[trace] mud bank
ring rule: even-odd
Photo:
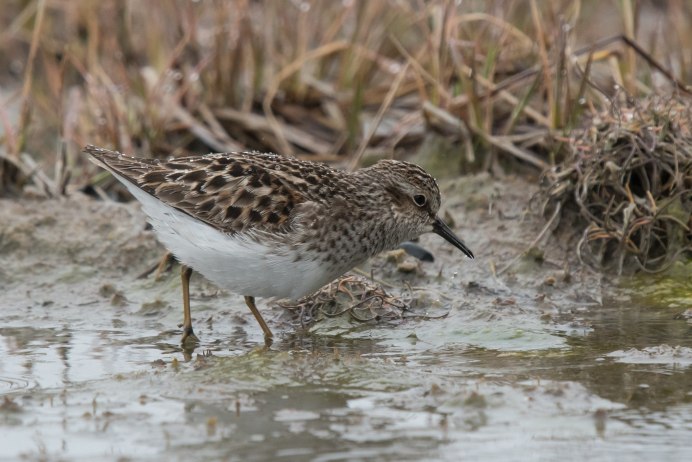
[[[274,303],[261,299],[258,305],[279,337],[270,350],[263,349],[262,334],[239,296],[223,291],[198,277],[192,280],[193,318],[202,344],[191,356],[179,349],[180,287],[177,271],[138,278],[164,254],[135,204],[108,203],[81,196],[58,200],[0,200],[0,292],[0,459],[123,460],[349,460],[457,460],[461,451],[470,459],[524,460],[528,458],[608,460],[628,453],[632,458],[689,458],[692,429],[692,340],[690,320],[680,314],[691,305],[684,278],[608,281],[574,263],[571,244],[548,237],[505,269],[539,235],[543,223],[523,210],[533,187],[516,177],[499,182],[483,175],[445,182],[442,187],[448,218],[478,258],[469,262],[437,236],[424,236],[419,243],[436,255],[434,263],[378,257],[361,270],[383,282],[394,295],[408,291],[416,302],[415,316],[388,322],[358,322],[348,315],[323,319],[304,329]]]

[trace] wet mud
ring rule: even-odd
[[[394,296],[408,296],[412,306],[406,316],[362,322],[349,315],[323,316],[306,326],[274,301],[258,299],[258,305],[278,338],[270,348],[264,348],[262,334],[240,296],[222,290],[196,276],[192,279],[192,313],[201,345],[193,352],[180,349],[181,296],[178,269],[141,278],[164,254],[136,204],[109,203],[78,195],[62,200],[0,199],[0,460],[318,460],[459,460],[460,454],[470,460],[613,460],[682,460],[692,458],[692,295],[689,284],[692,264],[679,264],[664,276],[604,277],[577,265],[571,241],[547,235],[530,250],[544,223],[524,209],[534,187],[517,177],[498,181],[481,174],[442,183],[446,216],[477,257],[471,262],[436,235],[423,236],[419,244],[434,254],[435,262],[423,262],[399,254],[378,256],[359,271],[376,279]]]

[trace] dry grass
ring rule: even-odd
[[[107,176],[85,163],[80,147],[93,144],[141,155],[162,157],[231,150],[266,150],[354,167],[382,157],[402,157],[426,148],[425,139],[442,136],[460,153],[446,170],[459,173],[483,168],[497,174],[520,167],[528,171],[568,170],[575,157],[570,141],[581,138],[594,118],[652,94],[673,94],[685,99],[692,66],[692,12],[688,1],[636,2],[629,0],[607,2],[469,1],[464,2],[408,0],[358,1],[168,1],[142,2],[71,0],[6,1],[0,14],[0,83],[0,194],[36,193],[54,197],[98,184],[111,194],[118,188]]]
[[[575,133],[573,138],[568,140],[569,152],[566,160],[545,173],[542,193],[544,214],[549,215],[557,207],[580,218],[579,223],[583,232],[575,250],[582,261],[598,267],[604,265],[620,273],[626,268],[625,261],[632,259],[636,267],[649,272],[664,270],[682,254],[692,252],[692,100],[650,98],[645,100],[632,101],[624,107],[614,106],[612,111],[600,114],[592,119],[588,129]]]
[[[393,296],[385,292],[381,285],[368,280],[364,277],[348,275],[341,278],[325,286],[317,292],[302,298],[295,302],[283,302],[278,305],[289,312],[294,322],[304,328],[308,327],[320,319],[338,317],[346,314],[355,321],[362,322],[400,320],[414,315],[405,313],[410,310],[412,293],[410,289],[408,299]]]
[[[415,318],[420,319],[445,318],[450,313],[443,307],[433,308],[429,300],[430,292],[414,288],[407,284],[403,287],[395,288],[396,295],[388,293],[383,289],[381,281],[377,282],[365,277],[353,275],[346,275],[325,286],[315,293],[304,297],[294,302],[284,301],[276,302],[277,306],[285,310],[284,319],[296,326],[308,328],[320,320],[345,316],[358,323],[396,323]]]

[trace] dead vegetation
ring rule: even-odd
[[[346,315],[352,320],[360,323],[379,322],[398,322],[412,318],[423,318],[427,319],[445,317],[449,313],[445,310],[438,314],[430,314],[431,303],[428,296],[416,294],[417,289],[407,285],[395,288],[396,295],[389,293],[382,287],[382,283],[360,276],[352,275],[346,275],[325,286],[315,293],[302,298],[294,302],[282,301],[276,304],[285,310],[289,321],[303,328],[308,328],[319,320],[339,317]]]
[[[381,286],[360,276],[347,275],[325,286],[317,292],[294,302],[279,302],[280,307],[289,311],[303,329],[322,318],[332,318],[347,314],[357,322],[384,321],[403,318],[405,311],[410,307],[411,299],[407,300],[387,294]]]
[[[542,195],[543,211],[547,217],[559,205],[566,214],[577,214],[582,234],[576,249],[580,260],[597,267],[604,265],[621,273],[629,256],[636,263],[635,267],[650,272],[664,270],[683,253],[692,251],[692,125],[692,105],[688,99],[668,98],[650,98],[631,102],[623,107],[614,106],[610,112],[604,112],[593,117],[585,129],[574,132],[567,144],[568,153],[565,160],[545,173]]]
[[[33,0],[8,2],[0,13],[0,83],[0,195],[30,193],[53,198],[79,190],[113,197],[123,192],[108,176],[85,163],[80,151],[86,143],[146,156],[164,157],[216,151],[249,150],[273,151],[354,168],[382,157],[416,157],[416,161],[442,156],[442,171],[455,174],[486,169],[500,176],[508,171],[545,172],[547,214],[561,203],[560,216],[569,213],[583,217],[586,230],[578,249],[584,261],[624,265],[626,255],[634,255],[643,269],[660,269],[689,246],[689,216],[686,121],[674,118],[661,100],[686,108],[692,60],[692,36],[690,2],[558,2],[344,1],[169,1],[151,2]],[[435,140],[444,138],[448,152],[442,152]],[[637,146],[637,154],[631,155],[627,143]]]

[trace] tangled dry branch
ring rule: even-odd
[[[278,304],[283,308],[294,312],[302,327],[308,326],[321,317],[336,317],[347,313],[355,320],[361,322],[401,319],[410,306],[412,300],[394,296],[385,292],[380,285],[359,276],[347,275],[329,284],[316,293],[301,299],[296,302],[286,302]]]
[[[692,105],[689,100],[673,98],[664,99],[653,98],[627,107],[614,106],[610,112],[592,118],[590,125],[578,135],[574,132],[567,146],[568,152],[563,162],[545,173],[541,194],[543,215],[549,215],[558,203],[562,205],[563,214],[576,211],[583,224],[582,236],[577,245],[577,253],[581,261],[606,269],[616,268],[620,274],[628,257],[633,257],[639,268],[649,272],[663,271],[682,254],[692,252]]]

